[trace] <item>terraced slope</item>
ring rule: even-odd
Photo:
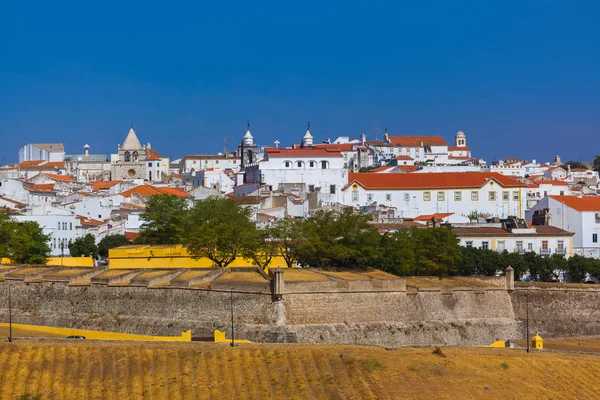
[[[12,400],[24,395],[46,399],[318,399],[459,399],[501,398],[506,399],[550,399],[597,398],[600,391],[600,356],[547,353],[533,353],[528,355],[522,351],[484,348],[449,348],[441,350],[445,356],[434,355],[431,348],[387,350],[379,348],[354,346],[250,345],[233,349],[227,346],[195,343],[185,344],[65,342],[21,342],[0,344],[0,399]]]

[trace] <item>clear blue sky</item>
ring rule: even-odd
[[[549,161],[556,153],[567,159],[590,159],[600,151],[600,5],[594,1],[471,1],[399,1],[207,2],[4,2],[0,10],[0,161],[15,162],[19,145],[38,142],[64,142],[68,152],[80,152],[86,142],[94,153],[111,153],[124,138],[132,121],[141,142],[150,142],[161,154],[175,156],[222,151],[225,135],[231,149],[241,141],[248,118],[258,144],[269,145],[276,139],[287,145],[300,140],[310,119],[314,138],[345,136],[358,137],[363,130],[370,138],[387,126],[391,134],[420,135],[441,134],[450,142],[458,128],[465,132],[474,155],[489,159],[511,156]]]

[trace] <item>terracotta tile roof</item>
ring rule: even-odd
[[[548,184],[554,186],[569,186],[569,183],[564,181],[556,180],[537,180],[539,181],[535,183],[539,185]]]
[[[400,146],[405,147],[422,147],[423,145],[438,146],[447,146],[447,143],[442,136],[388,136],[389,139],[392,145]]]
[[[166,187],[157,187],[150,185],[141,185],[121,193],[121,195],[125,197],[129,197],[133,194],[137,194],[143,197],[150,197],[156,195],[161,195],[166,194],[175,195],[179,197],[193,197],[185,192],[183,189]]]
[[[454,214],[455,213],[434,213],[436,214],[428,215],[420,215],[412,219],[415,221],[428,221],[435,217],[437,221],[438,220],[442,220]]]
[[[43,160],[37,160],[35,161],[26,161],[18,164],[18,168],[23,171],[49,171],[59,169],[65,169],[65,162],[47,162]]]
[[[45,160],[32,160],[28,161],[24,161],[18,164],[18,166],[22,168],[22,167],[38,165],[42,164],[46,162]]]
[[[160,160],[161,158],[160,154],[154,149],[147,149],[147,160],[151,161],[154,160]]]
[[[570,171],[573,172],[587,172],[588,170],[584,168],[571,168]]]
[[[380,173],[388,171],[394,168],[394,166],[380,166],[367,171],[367,173]]]
[[[344,151],[351,151],[355,150],[355,147],[359,147],[363,146],[359,143],[345,143],[343,144],[319,144],[312,146],[315,148],[326,149],[330,149]]]
[[[514,179],[498,173],[478,172],[458,172],[454,173],[420,173],[396,174],[390,173],[386,174],[360,173],[350,173],[348,187],[352,182],[356,182],[364,187],[368,189],[426,189],[459,188],[478,188],[483,186],[489,179],[493,179],[503,187],[526,187],[526,185]]]
[[[27,185],[23,187],[30,192],[43,193],[55,193],[54,188],[55,184],[30,184],[32,185]]]
[[[98,191],[104,189],[108,189],[122,182],[123,181],[119,181],[115,180],[116,181],[103,181],[93,182],[91,183],[94,191]]]
[[[17,207],[15,208],[23,208],[27,207],[27,204],[11,199],[7,197],[3,196],[0,195],[0,200],[2,200],[13,204]]]
[[[265,148],[264,150],[266,155],[270,158],[302,158],[325,157],[342,157],[342,154],[339,148],[325,148],[313,147],[311,148]]]
[[[99,220],[80,215],[76,215],[76,216],[80,221],[81,226],[94,227],[100,226],[104,224],[104,222]]]
[[[572,236],[575,234],[553,226],[534,226],[536,233],[514,233],[505,229],[497,227],[453,227],[452,231],[456,236],[463,237],[483,236],[484,237],[494,236],[517,237],[553,236]]]
[[[46,173],[45,176],[51,179],[60,181],[69,182],[73,182],[74,180],[72,177],[68,176],[61,175],[51,174]]]
[[[124,236],[133,242],[139,237],[140,233],[138,232],[133,232],[125,231],[124,234]]]
[[[414,160],[413,158],[407,155],[399,155],[394,158],[397,160]]]
[[[465,147],[452,146],[448,146],[448,150],[451,151],[469,151],[469,148],[465,146]]]
[[[600,211],[600,196],[558,196],[552,195],[551,198],[569,207],[581,212],[589,211],[592,212],[596,212]]]
[[[231,199],[235,202],[241,205],[258,204],[265,200],[269,196],[235,196]]]
[[[132,209],[141,210],[145,210],[145,207],[140,205],[136,205],[136,204],[125,202],[121,202],[120,204],[120,208],[121,210]]]

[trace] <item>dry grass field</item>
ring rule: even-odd
[[[360,346],[292,345],[246,345],[232,349],[226,345],[200,343],[88,342],[19,342],[0,344],[0,399],[185,399],[502,399],[592,399],[600,396],[600,356],[534,352],[529,354],[519,350],[483,348],[442,348],[443,356],[433,354],[431,348],[404,348],[393,350]]]

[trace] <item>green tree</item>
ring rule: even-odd
[[[117,234],[113,235],[109,235],[104,237],[98,244],[98,254],[103,257],[108,257],[108,250],[116,247],[129,245],[133,242],[129,239],[123,235]]]
[[[564,169],[566,169],[570,166],[571,169],[575,168],[580,169],[588,169],[588,166],[578,161],[567,161],[563,166]]]
[[[587,273],[590,273],[593,268],[588,259],[579,255],[573,255],[568,261],[566,267],[567,276],[569,282],[574,283],[582,283],[585,281]]]
[[[49,244],[50,236],[44,234],[42,229],[37,222],[29,221],[15,223],[13,235],[10,242],[10,249],[9,254],[14,262],[22,264],[45,264],[49,255],[51,250]]]
[[[442,227],[425,229],[412,228],[412,235],[415,241],[415,263],[412,275],[428,275],[439,276],[454,275],[457,273],[461,252],[458,239],[449,228]]]
[[[11,218],[7,209],[3,208],[0,208],[0,258],[10,256],[10,247],[9,249],[10,242],[14,234],[15,226],[15,222]]]
[[[593,169],[596,171],[600,172],[600,155],[596,155],[593,162]]]
[[[150,244],[175,244],[186,243],[189,229],[190,212],[184,199],[178,196],[165,194],[150,197],[147,202],[145,211],[140,216],[144,222],[141,227],[140,232],[140,241]]]
[[[191,213],[191,220],[193,228],[190,233],[188,243],[188,251],[194,258],[207,257],[218,267],[226,267],[242,254],[254,237],[256,228],[250,218],[252,211],[248,208],[241,207],[229,199],[225,199],[212,196],[196,203]]]
[[[74,257],[91,257],[96,258],[98,253],[98,248],[95,242],[95,237],[91,234],[87,234],[85,237],[78,238],[68,244],[70,255]]]
[[[272,258],[279,254],[279,243],[274,238],[274,233],[273,229],[268,227],[264,229],[256,229],[252,231],[249,231],[248,239],[245,243],[242,253],[243,257],[252,260],[253,264],[263,269],[267,268],[271,262]]]
[[[402,276],[407,276],[414,270],[415,258],[415,247],[412,235],[412,230],[408,229],[402,229],[390,234],[385,234],[381,236],[380,250],[378,260],[377,267],[387,272]]]
[[[292,218],[284,218],[276,220],[271,230],[272,238],[277,242],[279,253],[284,259],[288,267],[291,268],[298,259],[299,250],[304,239],[304,220]]]
[[[381,238],[375,226],[370,224],[371,216],[356,211],[352,208],[348,207],[340,211],[329,210],[325,211],[321,210],[306,220],[303,231],[304,238],[299,249],[298,260],[303,264],[316,267],[333,267],[350,268],[371,266],[377,256]]]

